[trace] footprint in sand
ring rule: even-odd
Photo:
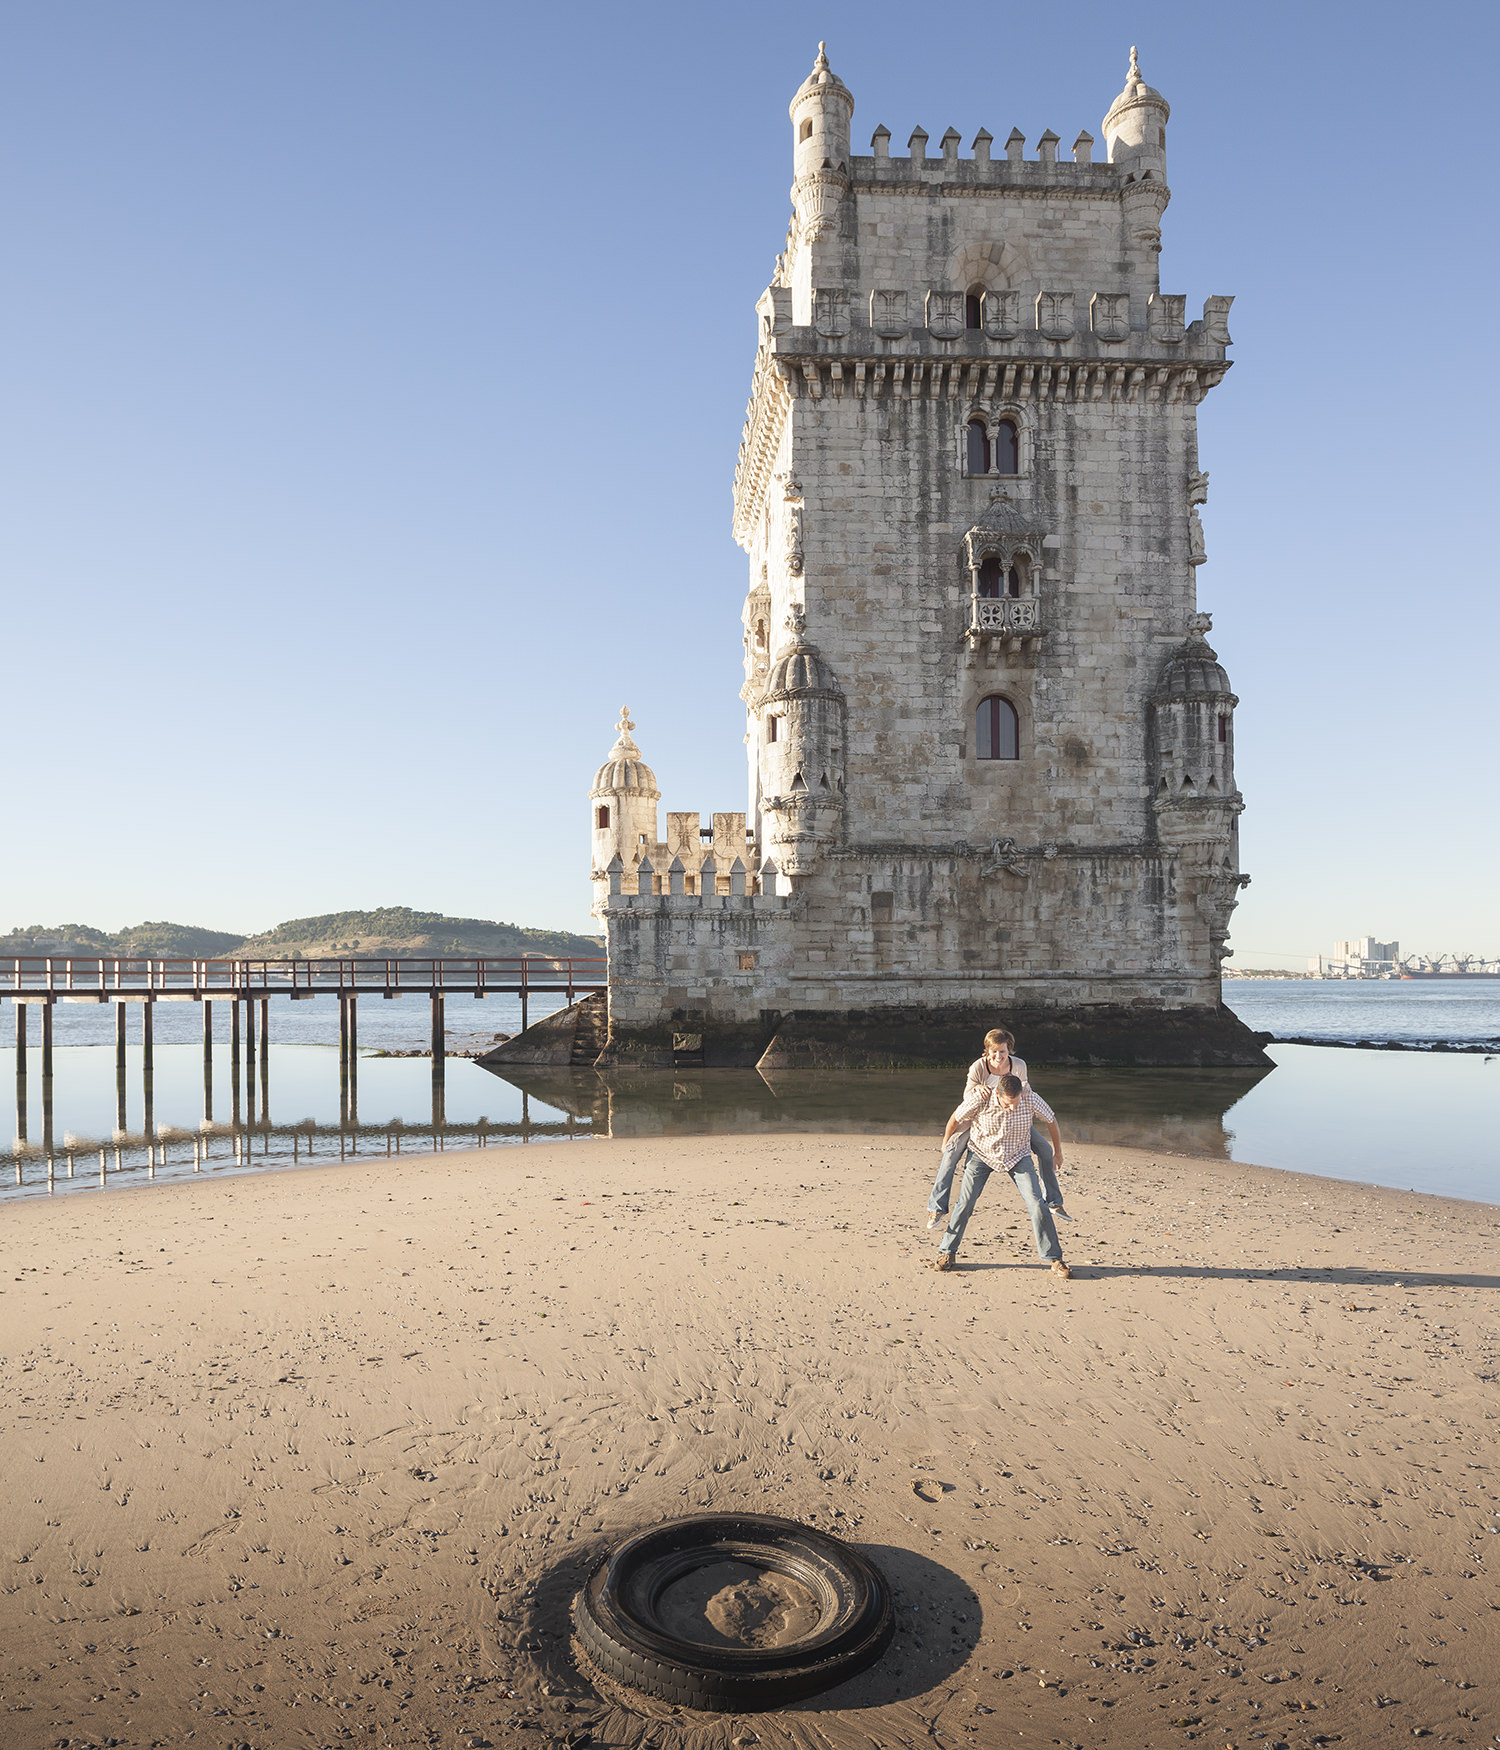
[[[920,1479],[913,1481],[912,1486],[915,1495],[928,1504],[938,1504],[945,1494],[953,1491],[957,1486],[933,1480]]]

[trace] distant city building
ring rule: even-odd
[[[1400,971],[1399,942],[1381,942],[1370,936],[1335,942],[1332,956],[1320,956],[1309,959],[1309,971],[1329,978],[1375,978]]]

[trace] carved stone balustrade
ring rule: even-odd
[[[971,618],[965,634],[972,648],[985,647],[992,653],[999,648],[1014,650],[1029,641],[1038,640],[1043,636],[1038,601],[1033,597],[991,599],[974,596],[971,600]]]

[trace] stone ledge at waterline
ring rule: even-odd
[[[1000,1023],[1010,1027],[1027,1059],[1054,1065],[1160,1067],[1272,1067],[1264,1047],[1274,1036],[1250,1030],[1229,1008],[1144,1009],[1126,1005],[1089,1005],[1070,1010],[1011,1008],[805,1012],[770,1015],[761,1023],[718,1023],[706,1018],[625,1032],[611,1026],[604,1041],[603,997],[593,997],[540,1021],[479,1060],[498,1069],[508,1064],[667,1067],[686,1061],[708,1068],[896,1068],[916,1065],[964,1067],[978,1055],[984,1031]]]

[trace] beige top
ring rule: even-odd
[[[954,1113],[955,1119],[976,1090],[983,1088],[997,1088],[1000,1077],[989,1070],[987,1059],[982,1056],[969,1067],[963,1101]],[[1013,1073],[1021,1079],[1025,1091],[1030,1091],[1026,1062],[1012,1053],[1010,1057],[1010,1069],[1005,1073]],[[967,1129],[967,1124],[954,1133],[953,1141],[958,1141]]]

